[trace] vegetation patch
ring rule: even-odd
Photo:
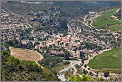
[[[1,80],[4,81],[16,81],[14,80],[19,81],[60,81],[54,73],[52,73],[48,70],[44,68],[42,70],[41,66],[38,65],[33,61],[20,60],[10,55],[9,51],[2,50],[1,53],[1,69],[2,67],[1,74]]]
[[[107,12],[100,13],[100,16],[96,18],[92,24],[94,26],[98,29],[105,29],[112,25],[122,24],[121,23],[118,19],[117,21],[114,17],[110,17],[114,14],[116,14],[116,11],[119,9],[112,9],[114,10],[105,11]],[[118,27],[120,26],[116,27],[109,28],[109,30],[113,31],[117,31],[121,29]],[[116,30],[116,28],[117,28],[117,29]]]
[[[46,54],[47,53],[43,53],[41,54],[45,57],[44,58],[43,60],[39,60],[38,62],[41,66],[46,67],[46,68],[51,70],[52,68],[56,66],[56,64],[60,63],[61,61],[62,63],[62,58],[50,55]]]
[[[121,29],[121,25],[117,25],[115,26],[111,26],[113,27],[106,28],[106,30],[116,31],[120,31]]]
[[[65,64],[65,62],[61,62],[57,64],[53,67],[52,66],[52,71],[54,71],[58,72],[63,69],[69,67],[67,66],[71,63]]]
[[[104,81],[104,79],[102,78],[97,78],[97,80],[95,80],[91,77],[84,74],[83,73],[82,77],[78,76],[73,76],[68,80],[71,81]]]
[[[118,70],[121,71],[121,48],[114,48],[114,49],[107,51],[101,54],[96,56],[92,59],[90,61],[88,65],[89,66],[94,69],[101,69],[99,70],[104,69],[104,71],[107,70],[112,70],[114,71],[112,72],[117,72],[113,70]]]

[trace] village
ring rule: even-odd
[[[111,42],[113,41],[117,42],[117,38],[118,40],[120,38],[120,34],[116,32],[105,31],[107,32],[95,30],[93,27],[88,24],[88,21],[95,17],[97,12],[89,12],[89,17],[79,18],[74,19],[72,20],[67,24],[68,28],[68,35],[64,36],[62,33],[58,33],[58,34],[53,33],[53,31],[49,31],[48,33],[44,31],[37,31],[31,30],[27,35],[23,35],[22,31],[24,32],[26,31],[24,30],[31,28],[30,26],[25,23],[19,24],[15,24],[18,23],[17,18],[15,19],[14,17],[14,20],[9,18],[9,14],[7,14],[3,13],[2,15],[3,19],[8,17],[8,20],[10,20],[10,22],[4,21],[2,23],[2,30],[9,29],[7,30],[12,30],[14,31],[10,31],[6,32],[2,31],[2,39],[6,39],[10,40],[16,37],[16,39],[22,42],[22,44],[27,44],[28,42],[32,42],[34,46],[35,41],[36,42],[40,43],[34,47],[37,49],[41,51],[42,53],[42,49],[41,48],[45,47],[49,47],[53,48],[55,46],[60,48],[62,47],[66,49],[66,50],[70,52],[70,56],[77,58],[81,58],[80,55],[82,53],[89,55],[87,54],[91,53],[96,52],[102,49],[107,49],[111,48]],[[60,54],[64,54],[63,50],[59,51],[51,49],[49,49],[49,52],[52,54],[56,54],[56,55]],[[90,45],[87,44],[92,44],[96,47],[94,47],[90,49],[86,48]],[[21,31],[17,31],[17,29],[20,29]],[[7,24],[9,23],[12,25],[9,25]],[[7,25],[9,26],[10,27],[5,26]],[[15,21],[17,22],[12,22]],[[114,38],[116,39],[111,39]],[[5,23],[6,25],[4,25]],[[80,25],[78,25],[79,23]],[[81,27],[79,26],[81,25]],[[24,20],[23,21],[24,23]],[[75,23],[76,22],[78,23]],[[22,38],[23,37],[25,38]]]
[[[110,9],[98,12],[99,11],[90,11],[86,14],[73,17],[67,16],[59,6],[51,6],[46,9],[42,10],[41,9],[34,11],[33,8],[31,10],[24,11],[24,12],[16,10],[17,12],[15,13],[4,5],[2,5],[3,7],[1,15],[1,29],[2,33],[1,34],[2,50],[6,50],[11,47],[13,47],[13,49],[19,49],[24,50],[35,51],[39,53],[43,58],[40,60],[36,61],[37,64],[45,69],[45,68],[49,70],[55,74],[57,78],[61,79],[61,81],[65,81],[70,79],[71,75],[78,76],[82,77],[83,74],[87,75],[95,79],[101,77],[105,80],[116,77],[120,77],[120,74],[118,69],[117,72],[116,72],[109,71],[109,69],[104,70],[104,68],[103,68],[99,70],[94,68],[93,65],[90,66],[89,64],[93,58],[98,57],[100,53],[101,54],[105,54],[107,56],[102,59],[103,60],[104,60],[108,63],[107,55],[113,55],[114,53],[113,57],[117,56],[119,60],[119,52],[116,56],[116,47],[120,53],[119,46],[120,48],[121,36],[121,31],[114,31],[106,29],[99,29],[99,27],[96,28],[93,24],[95,22],[95,18],[99,17],[101,12],[110,11],[113,9]],[[26,3],[28,2],[21,2],[26,5],[22,5],[24,7],[28,6],[29,3],[31,8],[33,4],[55,4],[53,3],[46,3],[32,2]],[[111,73],[107,77],[103,74],[107,73],[104,71],[108,71]],[[114,14],[109,18],[115,18],[115,19],[120,21]],[[115,52],[107,53],[103,53],[105,52],[112,51],[112,49],[115,49]],[[112,64],[114,68],[114,63],[109,62],[108,67],[111,63]],[[95,66],[101,65],[103,64],[99,64],[93,63],[93,64],[97,64]],[[14,7],[16,7],[21,6],[19,5],[14,5]],[[102,55],[101,56],[101,57],[95,59],[99,59],[102,58]],[[56,69],[58,69],[57,67],[62,68],[58,70]],[[118,10],[117,9],[116,13],[120,11]],[[71,73],[73,74],[69,75],[67,75]],[[19,58],[22,54],[18,54],[20,55]],[[104,61],[101,62],[104,63]],[[21,14],[16,14],[19,13]],[[11,54],[11,49],[10,52]]]

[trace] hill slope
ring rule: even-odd
[[[98,16],[95,20],[94,18],[94,22],[91,24],[94,26],[98,29],[104,29],[114,31],[120,31],[121,30],[120,23],[121,25],[121,21],[117,20],[113,17],[112,18],[113,14],[114,14],[120,9],[111,9],[113,10],[106,11],[102,13],[99,14],[99,18]]]
[[[110,50],[96,56],[92,59],[90,61],[88,65],[92,68],[94,69],[98,69],[111,70],[117,70],[121,71],[121,48],[116,48],[111,50]]]
[[[1,70],[2,68],[1,73],[1,80],[4,81],[11,81],[15,80],[20,81],[59,81],[59,80],[55,74],[51,73],[46,73],[42,72],[46,69],[43,69],[34,62],[32,61],[18,60],[20,59],[14,58],[14,57],[10,55],[9,51],[2,50],[1,57]]]

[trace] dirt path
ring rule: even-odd
[[[91,28],[95,28],[98,32],[99,30],[100,29],[96,29],[92,24],[94,19],[102,15],[98,14],[100,13],[95,13],[97,14],[92,18],[88,20],[92,21],[90,22],[90,26],[87,22],[86,24],[86,19],[88,15],[85,15],[84,17],[84,21],[82,23],[88,27]],[[103,12],[99,12],[101,13]]]
[[[95,17],[89,20],[91,20],[90,26],[94,27],[92,24],[95,18],[100,17],[98,16],[102,16],[101,15],[97,13]]]
[[[118,20],[120,19],[117,19],[117,17],[113,15],[110,17],[112,17],[116,20]],[[118,11],[121,9],[119,9],[115,12],[118,13]],[[120,21],[121,21],[122,20],[120,20]]]
[[[35,51],[36,53],[40,55],[40,60],[44,59],[44,58],[39,52]],[[43,68],[43,66],[41,66],[38,62],[37,60],[36,63]]]

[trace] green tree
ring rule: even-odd
[[[88,70],[87,72],[84,68],[83,71],[83,73],[86,74],[88,73]]]
[[[86,68],[87,66],[85,63],[84,67]]]
[[[6,78],[4,76],[2,80],[5,81],[6,81]]]
[[[12,46],[14,45],[12,41],[10,40],[9,39],[8,43],[11,47]]]
[[[65,46],[68,46],[68,43],[66,43]]]
[[[109,72],[105,72],[104,75],[106,77],[110,76],[109,75]]]
[[[83,59],[81,61],[84,65],[84,59]]]
[[[70,81],[94,81],[94,79],[89,76],[87,76],[83,74],[82,77],[78,76],[74,77],[73,75],[69,80]]]
[[[80,68],[80,65],[76,64],[75,66],[76,68]]]
[[[35,42],[34,45],[35,46],[41,44],[39,42]]]
[[[68,61],[63,62],[64,65],[70,64],[70,62]]]
[[[22,81],[22,76],[17,79],[20,81]]]
[[[52,48],[52,45],[49,45],[49,48]]]
[[[86,76],[84,73],[81,78],[82,78],[82,81],[94,81],[94,79],[89,76]]]
[[[69,58],[69,52],[68,51],[64,51],[64,56],[65,60],[68,60]]]
[[[74,78],[74,81],[82,81],[81,77],[79,76],[78,76]]]
[[[98,76],[97,81],[103,81],[105,80],[101,77],[99,78]]]
[[[27,49],[32,49],[34,46],[32,42],[28,42],[30,43],[27,43]]]

